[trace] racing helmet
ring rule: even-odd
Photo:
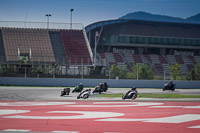
[[[134,86],[133,85],[132,90],[135,90],[137,88]]]

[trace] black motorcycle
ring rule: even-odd
[[[61,91],[61,95],[59,96],[69,95],[70,91],[70,88],[65,88]]]
[[[82,99],[86,99],[89,98],[91,91],[90,89],[88,90],[83,91],[80,93],[79,94],[77,97],[77,99],[84,98]]]
[[[168,90],[174,91],[175,89],[176,84],[168,85],[170,84],[164,84],[163,91]]]
[[[122,96],[122,98],[123,100],[128,99],[132,99],[133,100],[137,98],[138,91],[137,93],[136,89],[135,91],[129,91]]]
[[[102,87],[98,85],[97,85],[92,93],[99,93],[100,94],[104,91]]]

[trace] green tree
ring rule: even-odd
[[[111,78],[115,78],[117,75],[118,77],[120,73],[119,68],[117,65],[113,64],[113,66],[112,64],[110,70]]]
[[[116,78],[116,76],[119,76],[120,79],[126,79],[127,77],[128,72],[127,67],[120,67],[114,64],[113,64],[110,69],[111,78]]]
[[[61,74],[61,70],[59,66],[56,64],[51,64],[53,65],[49,66],[48,71],[48,73],[53,75],[53,78],[55,78],[55,75],[60,75]]]
[[[1,64],[0,67],[0,74],[7,73],[8,71],[8,70],[5,65]]]
[[[23,64],[27,64],[30,63],[29,57],[27,56],[21,56],[19,61]]]
[[[13,72],[13,67],[9,65],[0,64],[0,74],[6,74],[10,72]]]
[[[128,78],[137,79],[153,79],[154,77],[154,76],[151,66],[150,66],[146,64],[137,64],[133,65],[133,72],[128,74]]]
[[[121,79],[126,79],[128,74],[128,70],[127,67],[119,67],[120,72],[119,77]]]
[[[150,66],[146,64],[142,64],[140,65],[139,66],[139,72],[138,70],[139,74],[138,72],[139,79],[153,79],[154,77],[154,76],[151,66]]]
[[[198,65],[194,65],[196,66],[192,69],[191,70],[188,74],[186,78],[188,80],[200,80],[200,64],[196,64]]]
[[[176,80],[180,79],[181,75],[181,65],[179,64],[173,64],[175,65],[170,65],[169,68],[171,70],[170,77],[171,80]]]
[[[34,66],[32,69],[32,73],[38,74],[37,75],[38,79],[40,75],[40,74],[44,73],[44,70],[42,66]]]

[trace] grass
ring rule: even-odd
[[[138,93],[138,98],[200,98],[200,95],[190,95],[176,94],[158,94],[144,93],[140,93],[139,95]],[[97,95],[97,97],[111,97],[113,98],[122,97],[123,94],[121,93],[117,93],[115,94],[105,94]]]

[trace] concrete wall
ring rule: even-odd
[[[166,83],[169,81],[159,80],[124,80],[106,79],[77,79],[59,78],[18,78],[4,77],[0,77],[0,85],[10,85],[29,86],[75,86],[81,83],[85,86],[93,87],[102,82],[106,81],[110,87],[114,87],[129,88],[133,86],[135,86],[138,88],[162,88],[165,82]],[[200,89],[200,82],[198,81],[174,81],[175,85],[176,83],[176,88],[189,88]]]

